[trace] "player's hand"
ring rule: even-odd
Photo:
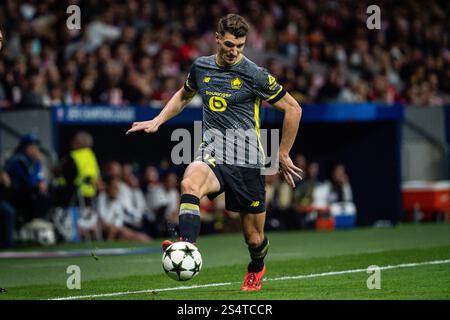
[[[159,127],[159,123],[156,118],[152,120],[139,122],[134,122],[131,128],[125,133],[127,134],[138,131],[144,131],[147,133],[153,133],[157,131]]]
[[[281,155],[280,153],[279,160],[279,172],[282,177],[286,182],[289,185],[293,188],[295,188],[295,183],[293,177],[294,176],[301,180],[302,180],[302,176],[299,174],[303,172],[303,170],[302,169],[295,166],[289,156],[290,155]]]

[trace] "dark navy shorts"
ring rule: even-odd
[[[210,201],[225,191],[225,205],[227,210],[242,213],[260,213],[265,212],[266,208],[265,199],[265,176],[261,174],[261,169],[244,167],[228,164],[219,164],[203,161],[212,169],[220,184],[220,191],[213,193],[207,195]]]

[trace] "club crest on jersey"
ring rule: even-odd
[[[231,88],[237,90],[238,90],[242,87],[243,81],[238,77],[237,77],[231,80]]]
[[[209,83],[211,78],[209,76],[205,76],[203,80],[204,83]]]
[[[268,77],[269,89],[272,90],[274,89],[277,84],[276,80],[275,79],[272,75],[269,74]]]

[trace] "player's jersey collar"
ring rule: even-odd
[[[227,68],[235,66],[242,62],[244,60],[244,56],[242,53],[240,59],[235,62],[234,64],[226,66],[224,65],[219,64],[217,60],[217,55],[218,54],[214,55],[214,60],[217,66],[221,68]]]

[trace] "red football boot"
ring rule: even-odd
[[[167,248],[175,242],[177,242],[177,241],[165,240],[162,243],[162,248],[163,252],[165,252]],[[186,241],[181,237],[180,238],[178,241]],[[191,243],[195,246],[196,246],[196,243],[194,242],[195,243]]]
[[[263,268],[260,272],[247,272],[247,274],[244,280],[244,284],[241,288],[241,291],[260,291],[262,288],[263,277],[266,271],[266,269],[265,264]]]
[[[168,247],[174,243],[170,240],[164,240],[162,243],[162,249],[164,253]]]

